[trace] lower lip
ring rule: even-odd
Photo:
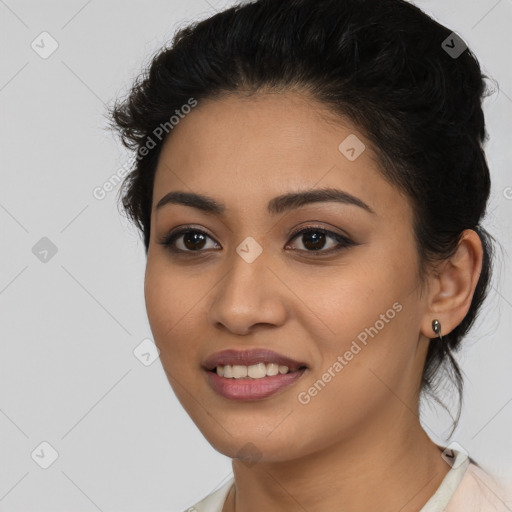
[[[225,398],[237,401],[257,400],[266,398],[289,386],[297,381],[304,373],[306,369],[301,369],[297,371],[258,379],[242,378],[243,379],[226,378],[219,376],[216,372],[206,371],[209,382],[214,391]]]

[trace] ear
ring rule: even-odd
[[[436,335],[432,328],[432,321],[437,318],[441,325],[441,335],[447,334],[460,324],[469,310],[476,286],[481,272],[483,257],[483,248],[479,235],[473,230],[468,229],[463,232],[460,241],[454,254],[450,258],[439,263],[429,279],[427,306],[421,326],[421,333],[428,338],[435,338]]]

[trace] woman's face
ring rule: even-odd
[[[420,332],[427,307],[418,276],[418,259],[413,235],[411,206],[406,198],[383,178],[367,140],[351,123],[330,122],[322,105],[293,93],[241,97],[233,96],[201,103],[176,125],[164,144],[155,177],[150,241],[145,281],[145,296],[149,321],[168,379],[181,404],[210,443],[219,451],[230,457],[250,456],[267,461],[287,460],[313,453],[343,441],[384,438],[390,425],[417,420],[407,407],[415,408],[429,334]],[[227,349],[242,351],[264,348],[306,366],[297,372],[238,380],[217,375],[204,368],[212,356]],[[252,360],[229,358],[220,362],[251,363],[232,370],[243,376],[245,366],[257,365],[249,373],[268,369],[270,374],[279,372],[278,359],[259,354]],[[157,205],[167,194],[177,191],[204,196],[221,206],[218,210],[201,208],[169,198],[157,210]],[[307,201],[282,199],[289,194],[309,193],[325,189],[339,190],[338,200]],[[167,248],[161,242],[169,233],[187,227]]]

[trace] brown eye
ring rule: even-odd
[[[297,248],[301,252],[305,252],[315,254],[329,254],[357,244],[345,237],[339,234],[322,228],[312,227],[307,227],[297,232],[293,235],[291,240],[299,239],[303,248]],[[205,249],[219,249],[220,245],[215,242],[208,234],[201,230],[190,227],[184,227],[165,236],[159,243],[167,248],[174,253],[197,253],[206,252]],[[210,240],[214,243],[208,247],[208,240]],[[290,242],[286,247],[290,247]]]
[[[202,250],[206,248],[212,248],[207,246],[207,239],[213,240],[211,237],[201,230],[188,228],[183,228],[166,236],[160,243],[174,252],[203,252]]]
[[[327,253],[334,252],[356,244],[347,238],[337,233],[320,228],[312,227],[308,227],[294,234],[292,239],[300,239],[304,249],[300,248],[299,251]]]

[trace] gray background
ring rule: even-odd
[[[181,408],[173,394],[158,359],[147,367],[133,352],[150,334],[143,297],[144,249],[136,231],[116,209],[117,188],[100,201],[93,196],[93,190],[109,179],[127,160],[128,155],[106,129],[105,106],[126,89],[154,52],[171,37],[176,28],[232,3],[209,0],[100,1],[92,0],[44,1],[0,0],[0,127],[1,161],[0,215],[0,511],[183,511],[230,476],[230,460],[214,451]],[[512,204],[511,145],[512,89],[511,52],[512,0],[439,0],[416,2],[420,7],[460,34],[479,57],[485,71],[497,80],[501,90],[484,103],[491,140],[486,148],[494,182],[486,226],[503,245],[489,299],[459,358],[467,375],[466,399],[460,425],[449,441],[456,441],[489,470],[505,475],[512,474],[512,365],[512,286],[510,261]],[[448,444],[449,419],[434,407],[424,409],[423,423],[436,442]],[[39,36],[45,30],[58,42],[58,49],[45,60],[30,46],[33,41],[48,51],[52,42]],[[58,458],[45,470],[40,465],[51,462],[51,449],[40,443],[47,442],[58,452]]]

